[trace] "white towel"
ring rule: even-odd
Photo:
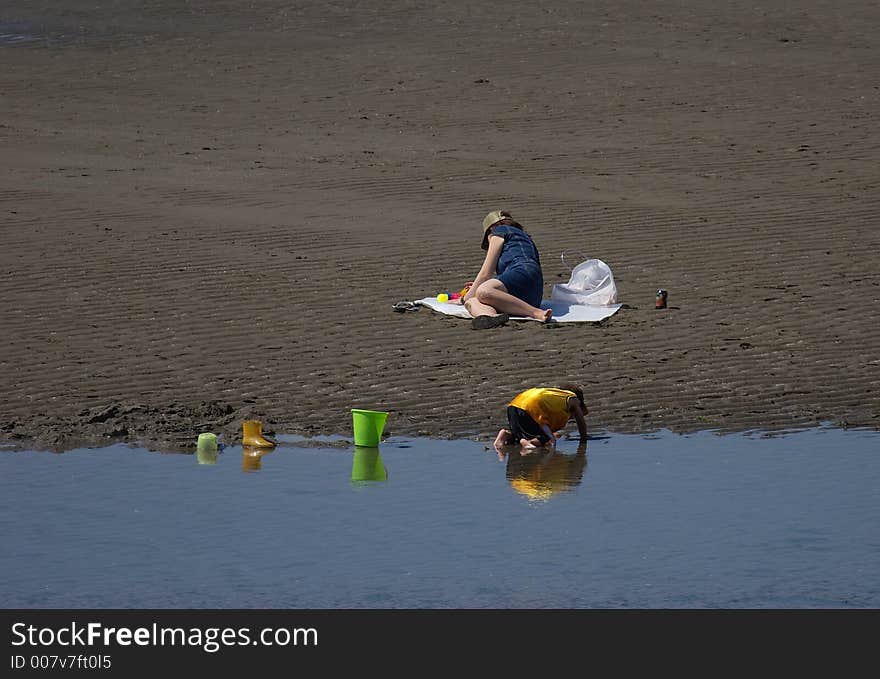
[[[616,313],[624,305],[616,304],[606,306],[590,305],[577,305],[551,300],[542,300],[541,308],[553,308],[552,320],[560,323],[573,322],[598,322]],[[414,301],[414,303],[426,306],[437,312],[466,319],[473,318],[463,305],[439,302],[436,298],[428,297]],[[511,320],[537,320],[529,318],[518,316],[511,316]]]

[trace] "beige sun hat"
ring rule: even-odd
[[[482,244],[482,248],[485,249],[488,247],[488,229],[503,219],[511,218],[506,214],[499,210],[488,212],[482,223],[483,237]]]

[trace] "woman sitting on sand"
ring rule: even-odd
[[[482,248],[487,251],[482,266],[473,282],[466,284],[469,289],[457,302],[463,304],[473,317],[472,325],[473,329],[485,329],[503,325],[509,320],[509,315],[523,316],[546,322],[550,320],[553,311],[540,308],[543,294],[543,276],[538,251],[532,239],[519,223],[513,220],[508,211],[492,211],[484,218]]]

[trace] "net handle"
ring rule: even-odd
[[[561,258],[562,262],[568,269],[571,273],[573,271],[574,267],[588,259],[583,253],[579,251],[570,250],[566,250],[561,252]],[[573,267],[566,258],[567,253],[569,257],[576,256],[579,258]]]

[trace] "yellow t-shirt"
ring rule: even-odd
[[[532,388],[518,394],[509,404],[525,411],[539,424],[546,424],[553,432],[564,428],[570,417],[568,401],[572,397],[576,398],[576,394],[570,391],[554,388]]]

